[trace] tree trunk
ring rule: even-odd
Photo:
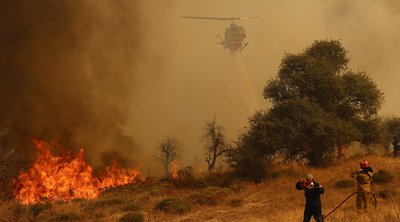
[[[213,157],[211,163],[209,163],[208,170],[209,172],[213,170],[212,169],[214,168],[216,162],[217,154],[216,155],[217,151],[215,147],[214,146],[213,153]]]
[[[309,153],[309,158],[308,156],[310,166],[315,167],[322,167],[323,163],[323,154],[321,150],[322,149],[316,149]]]

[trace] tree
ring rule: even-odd
[[[172,163],[178,159],[180,154],[183,150],[182,149],[182,145],[176,138],[172,137],[167,137],[162,141],[161,141],[158,148],[159,154],[160,155],[155,155],[153,156],[154,160],[162,164],[164,171],[165,177],[168,177],[170,174],[170,170]]]
[[[393,141],[395,135],[398,136],[400,136],[400,117],[394,116],[389,116],[391,117],[384,118],[382,122],[381,133],[380,131],[381,140],[381,144],[383,144],[386,150],[389,150]]]
[[[364,72],[355,72],[347,68],[348,59],[346,50],[339,41],[333,40],[314,41],[311,47],[305,49],[301,54],[286,54],[283,58],[277,76],[269,81],[264,90],[264,98],[272,102],[272,108],[263,112],[256,113],[251,119],[249,128],[241,139],[245,145],[251,147],[266,157],[281,155],[290,160],[307,159],[312,166],[322,166],[325,160],[331,158],[337,145],[358,141],[366,145],[376,143],[379,139],[380,120],[376,115],[383,102],[383,94],[369,76]]]
[[[229,148],[229,144],[226,142],[224,132],[224,128],[216,123],[216,116],[214,116],[213,120],[209,122],[206,123],[205,130],[203,137],[203,138],[206,142],[206,159],[208,166],[208,171],[212,171],[217,163],[217,159],[222,155],[230,150]]]

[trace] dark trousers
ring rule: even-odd
[[[310,222],[312,215],[314,218],[317,222],[323,222],[324,220],[322,213],[321,206],[311,207],[313,206],[306,206],[305,210],[304,211],[304,217],[303,222]]]

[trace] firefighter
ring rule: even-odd
[[[357,194],[356,203],[357,211],[358,213],[367,212],[368,208],[368,196],[371,192],[370,185],[371,180],[373,171],[368,162],[368,161],[364,160],[360,162],[360,169],[356,171],[351,173],[351,177],[355,178],[357,182]]]
[[[304,190],[305,198],[306,196],[306,201],[304,213],[303,222],[310,222],[312,215],[316,221],[319,222],[323,222],[322,208],[321,204],[320,195],[324,193],[324,188],[314,181],[313,177],[311,174],[307,174],[306,178],[300,178],[298,182],[296,184],[296,189],[299,190]]]

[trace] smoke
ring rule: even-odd
[[[168,135],[175,136],[183,142],[185,150],[182,158],[189,164],[198,161],[201,165],[204,161],[203,143],[200,139],[205,121],[212,119],[215,113],[217,122],[225,127],[228,140],[234,140],[247,124],[249,110],[271,107],[269,102],[263,99],[262,92],[266,82],[276,74],[284,53],[299,53],[316,40],[327,39],[341,39],[345,48],[349,50],[350,68],[365,71],[377,82],[378,86],[385,94],[385,103],[381,115],[399,115],[400,105],[397,98],[400,93],[397,61],[400,56],[399,40],[400,4],[393,0],[357,0],[353,1],[339,0],[330,1],[320,0],[301,1],[297,0],[270,1],[258,0],[243,1],[239,0],[229,0],[215,1],[211,0],[195,1],[175,0],[168,18],[171,25],[169,31],[172,38],[173,47],[168,53],[168,64],[163,71],[165,78],[155,87],[144,88],[138,95],[143,98],[147,95],[157,95],[156,99],[138,102],[130,124],[132,134],[139,135],[140,143],[147,145],[149,152],[157,145],[157,141]],[[224,17],[243,16],[264,15],[263,19],[237,21],[236,24],[246,27],[248,46],[242,51],[239,61],[230,55],[229,51],[221,49],[214,36],[222,34],[230,22],[199,20],[186,20],[178,17],[183,16],[201,16]],[[246,92],[246,86],[249,91],[255,92],[255,102],[246,101],[251,93]],[[247,78],[248,84],[240,80],[241,76]],[[141,125],[140,129],[134,127],[135,122]]]
[[[30,135],[52,139],[59,139],[62,144],[73,149],[84,147],[91,161],[97,163],[104,159],[101,154],[118,153],[128,159],[131,164],[139,159],[130,153],[141,153],[133,135],[126,134],[124,128],[129,118],[130,106],[134,92],[162,74],[155,71],[145,73],[146,77],[140,72],[141,67],[151,66],[149,53],[146,49],[146,38],[148,33],[155,28],[154,20],[146,19],[149,10],[158,8],[166,4],[150,4],[140,0],[131,1],[127,0],[121,1],[97,0],[76,1],[62,0],[58,1],[46,0],[32,1],[28,0],[14,1],[2,0],[0,10],[0,129],[10,129],[9,136],[2,142],[30,155],[33,151],[26,136]],[[156,62],[161,70],[164,63],[160,58]],[[159,53],[152,53],[152,58],[160,57]]]
[[[47,138],[58,138],[71,148],[84,147],[93,162],[107,161],[111,155],[127,158],[126,163],[144,162],[145,173],[155,173],[155,165],[151,158],[159,142],[167,136],[174,136],[184,144],[183,163],[203,165],[205,156],[201,138],[203,126],[216,115],[217,122],[225,127],[228,140],[234,140],[247,124],[248,116],[256,109],[270,107],[269,103],[262,98],[262,91],[267,81],[276,74],[284,53],[298,53],[318,39],[341,39],[345,47],[349,50],[350,68],[365,71],[374,79],[385,94],[385,104],[381,113],[385,115],[399,115],[400,105],[397,98],[400,93],[398,59],[400,55],[400,4],[394,0],[312,0],[308,1],[292,0],[271,1],[257,0],[207,0],[197,1],[175,0],[165,1],[145,0],[128,1],[95,0],[75,1],[28,0],[12,1],[0,0],[0,66],[1,70],[0,89],[0,131],[8,129],[12,132],[6,141],[12,147],[22,142],[19,132]],[[245,26],[248,44],[239,57],[231,56],[228,50],[221,49],[216,43],[215,34],[222,34],[229,23],[220,21],[183,20],[182,15],[230,17],[234,16],[263,15],[265,19],[237,21],[237,25]],[[27,148],[26,144],[20,145],[21,150]]]

